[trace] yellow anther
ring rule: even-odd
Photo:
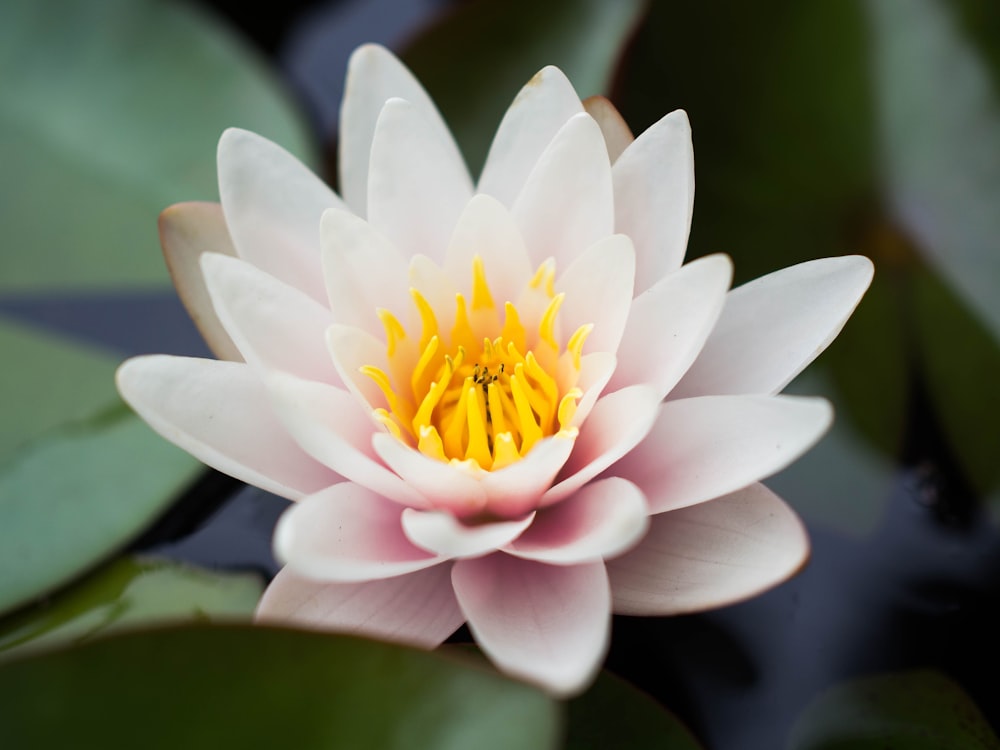
[[[457,402],[449,409],[449,413],[440,421],[444,431],[442,436],[446,454],[451,457],[465,456],[464,441],[467,425],[468,395],[469,390],[472,385],[472,377],[466,377]]]
[[[541,340],[550,346],[553,350],[558,350],[559,346],[555,336],[555,331],[556,317],[565,297],[565,293],[561,293],[552,298],[543,315],[539,327],[539,335]]]
[[[504,341],[511,342],[517,349],[522,350],[525,348],[525,331],[515,307],[511,302],[505,302],[505,318],[500,338]]]
[[[529,283],[530,288],[542,290],[551,299],[554,295],[554,281],[555,275],[554,260],[550,258],[543,262],[536,271]]]
[[[492,470],[496,471],[512,464],[521,458],[512,436],[510,432],[504,432],[496,435],[494,441],[494,452]]]
[[[398,425],[388,411],[383,408],[378,408],[373,411],[373,417],[389,431],[396,439],[403,440],[402,434]]]
[[[440,340],[438,336],[433,336],[424,347],[410,379],[411,392],[415,398],[420,398],[421,394],[425,393],[430,383],[431,372],[430,367],[440,346]]]
[[[558,421],[561,428],[569,427],[577,410],[579,399],[583,396],[583,392],[578,388],[571,388],[560,401],[558,409]]]
[[[394,413],[399,413],[401,404],[398,397],[392,387],[391,381],[386,373],[377,367],[370,365],[365,365],[360,368],[360,372],[373,380],[382,392],[386,399],[389,410]]]
[[[485,269],[482,259],[478,255],[473,258],[473,275],[472,310],[492,309],[496,308],[486,279]]]
[[[523,456],[543,436],[541,429],[536,421],[530,405],[529,394],[529,389],[523,384],[522,379],[516,374],[511,376],[509,381],[518,419],[518,425],[522,440],[520,450]]]
[[[385,309],[378,309],[377,314],[381,321],[385,330],[387,345],[387,357],[393,357],[397,348],[398,342],[406,338],[405,329],[396,317],[389,311]]]
[[[419,433],[418,450],[422,453],[432,458],[446,462],[448,461],[441,438],[436,428],[432,426],[426,425],[421,427]]]
[[[438,335],[438,325],[436,317],[432,308],[428,302],[417,289],[411,288],[410,293],[420,315],[422,330],[419,346],[422,351],[433,336]]]
[[[487,385],[488,414],[492,432],[494,438],[500,434],[507,433],[506,419],[504,414],[500,388],[495,381]]]
[[[484,399],[481,389],[478,385],[473,385],[466,393],[468,433],[468,444],[466,450],[466,458],[474,459],[482,467],[487,469],[491,468],[492,460],[486,428]]]
[[[567,344],[566,349],[572,356],[572,360],[574,368],[579,371],[581,367],[581,359],[583,346],[586,340],[593,329],[593,324],[583,324],[574,333]]]
[[[467,307],[464,296],[459,293],[456,296],[456,311],[455,322],[451,332],[451,344],[453,347],[462,346],[472,349],[476,343],[476,337],[472,330],[468,315]]]

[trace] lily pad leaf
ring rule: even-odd
[[[492,670],[433,653],[351,637],[261,627],[200,625],[121,635],[0,665],[0,701],[6,716],[0,728],[0,742],[5,747],[79,747],[214,750],[219,747],[350,748],[354,750],[460,750],[553,749],[559,733],[558,704],[536,689],[503,677]]]

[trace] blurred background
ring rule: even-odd
[[[881,732],[893,747],[997,747],[1000,588],[1000,6],[992,0],[840,0],[686,3],[657,0],[321,0],[263,4],[153,0],[7,0],[0,8],[0,686],[3,695],[4,660],[149,620],[248,616],[274,566],[269,536],[284,501],[209,471],[153,434],[120,403],[113,385],[114,368],[128,355],[156,352],[209,356],[171,287],[158,245],[155,217],[169,203],[217,199],[214,147],[223,128],[241,126],[276,140],[333,182],[337,115],[347,57],[360,42],[379,41],[399,53],[434,97],[476,173],[501,115],[521,85],[546,63],[561,66],[582,95],[609,95],[636,134],[676,107],[688,110],[694,135],[697,190],[688,258],[721,251],[733,256],[738,283],[790,264],[823,256],[862,252],[877,264],[873,286],[837,342],[787,390],[831,398],[838,412],[836,427],[809,455],[768,483],[804,517],[813,540],[812,562],[800,576],[754,601],[700,615],[665,619],[615,618],[608,669],[649,694],[679,733],[665,748],[820,748]]]

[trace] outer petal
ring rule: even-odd
[[[451,575],[456,595],[477,643],[503,671],[541,685],[557,694],[572,694],[586,686],[598,669],[608,646],[610,625],[610,595],[604,563],[596,562],[573,566],[551,566],[498,553],[484,558],[456,561]]]
[[[871,281],[874,267],[864,256],[846,256],[810,261],[778,271],[750,282],[730,292],[720,319],[697,359],[669,397],[676,398],[713,394],[759,393],[777,393],[830,344],[854,310]]]
[[[559,131],[537,162],[513,207],[513,213],[521,230],[532,261],[536,264],[551,256],[556,259],[557,268],[565,268],[584,249],[614,232],[614,199],[608,155],[600,129],[589,115],[582,113],[571,118]]]
[[[513,204],[538,159],[559,130],[572,116],[583,111],[579,98],[572,85],[560,69],[548,65],[537,73],[519,92],[504,115],[492,143],[478,185],[479,191],[493,196],[509,207]]]
[[[616,613],[632,615],[673,615],[699,611],[727,605],[749,598],[789,578],[802,567],[808,557],[809,543],[805,530],[794,512],[765,486],[757,484],[713,501],[655,516],[648,534],[636,549],[608,564]]]
[[[613,104],[604,96],[595,95],[589,97],[582,102],[587,113],[593,117],[600,127],[605,140],[611,163],[615,163],[622,153],[634,140],[634,135],[624,119]]]
[[[210,252],[236,256],[220,203],[188,202],[175,204],[164,210],[159,217],[160,240],[167,266],[178,294],[193,321],[211,350],[220,360],[242,361],[241,355],[218,319],[206,288],[199,261],[202,254]]]
[[[449,134],[440,132],[413,104],[401,99],[389,99],[378,119],[373,140],[368,178],[368,222],[406,256],[425,254],[433,258],[442,258],[459,215],[472,195],[472,183],[462,159]]]
[[[340,385],[340,379],[326,351],[325,332],[330,323],[330,311],[311,297],[242,260],[212,253],[202,255],[203,274],[218,315],[248,363],[260,369],[278,369],[306,378]]]
[[[623,336],[618,348],[618,364],[607,390],[613,391],[626,386],[641,383],[654,387],[662,398],[671,390],[694,360],[710,333],[723,307],[732,274],[732,263],[726,255],[714,255],[694,261],[667,275],[633,301]]]
[[[305,498],[285,511],[276,526],[273,545],[276,557],[297,573],[316,580],[344,582],[357,582],[392,577],[422,569],[442,562],[441,558],[413,545],[403,532],[400,506],[354,483],[344,482]]]
[[[645,439],[611,470],[614,474],[628,478],[642,489],[654,514],[699,503],[749,485],[781,470],[810,448],[832,423],[832,408],[824,399],[784,396],[709,396],[668,402],[661,407],[655,424]]]
[[[403,530],[412,543],[434,554],[449,558],[481,556],[509,543],[524,531],[534,520],[533,513],[517,521],[505,521],[466,525],[449,513],[436,511],[420,511],[405,509],[402,515]]]
[[[570,498],[540,511],[530,527],[506,547],[507,553],[520,557],[557,565],[575,564],[614,557],[633,547],[644,535],[649,525],[648,514],[645,498],[634,484],[618,478],[609,478],[589,484]]]
[[[369,157],[378,118],[386,102],[392,98],[405,99],[417,109],[420,116],[443,142],[451,141],[451,150],[458,153],[448,129],[432,101],[416,78],[392,53],[379,45],[366,44],[354,50],[349,61],[340,116],[338,159],[342,196],[353,211],[364,218],[367,211]]]
[[[636,292],[640,293],[654,284],[666,273],[680,267],[685,253],[693,208],[694,192],[694,166],[690,127],[685,111],[678,110],[667,115],[644,132],[627,147],[615,163],[612,171],[615,197],[615,230],[631,236],[636,248]]]
[[[393,578],[353,584],[317,582],[297,576],[287,567],[281,570],[266,590],[256,612],[256,620],[268,624],[293,624],[299,626],[357,634],[431,649],[441,643],[465,621],[451,587],[449,564],[443,564],[428,569]]]
[[[250,367],[244,364],[200,359],[155,355],[129,359],[117,370],[117,385],[122,397],[158,433],[208,465],[248,483],[290,499],[296,499],[344,480],[340,476],[307,455],[283,428],[269,407],[265,388]]]
[[[224,132],[218,145],[218,167],[220,196],[227,224],[239,256],[285,282],[308,293],[319,301],[325,301],[320,270],[319,241],[320,218],[327,208],[344,206],[338,197],[312,172],[284,149],[262,137],[244,130],[230,129]]]

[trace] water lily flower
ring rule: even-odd
[[[808,556],[808,537],[793,510],[759,482],[807,451],[830,425],[832,408],[823,400],[775,395],[837,335],[871,280],[872,264],[861,256],[823,259],[787,268],[730,291],[731,261],[719,254],[682,264],[693,205],[693,158],[688,120],[682,111],[670,113],[635,139],[607,99],[581,100],[559,69],[546,67],[521,90],[501,121],[479,180],[474,183],[446,125],[417,80],[390,52],[371,44],[354,52],[349,68],[340,129],[340,197],[282,148],[248,131],[227,130],[217,149],[221,204],[178,204],[161,215],[162,244],[179,292],[219,360],[152,355],[128,360],[117,373],[121,395],[156,431],[218,470],[295,501],[278,522],[273,547],[284,566],[262,598],[257,617],[435,647],[466,622],[479,646],[500,669],[564,695],[579,691],[592,679],[608,646],[611,614],[670,615],[721,606],[753,595],[792,576]]]

